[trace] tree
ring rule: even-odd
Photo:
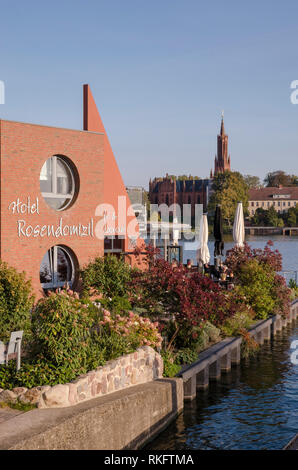
[[[285,219],[286,225],[292,227],[297,225],[298,215],[298,207],[294,208],[290,208],[286,215]]]
[[[216,205],[220,204],[222,209],[222,214],[223,218],[228,224],[230,227],[233,222],[237,205],[240,200],[243,204],[244,214],[248,215],[248,199],[249,201],[248,187],[243,176],[238,172],[225,171],[227,172],[217,174],[213,180],[212,189],[213,191],[210,198],[208,209],[210,212],[214,212]]]
[[[291,180],[291,185],[296,186],[298,186],[298,176],[294,175],[292,175],[290,176]]]
[[[245,174],[244,179],[249,189],[257,189],[263,186],[259,177],[258,176],[246,175]]]
[[[257,208],[254,215],[251,220],[252,224],[255,225],[263,226],[267,225],[267,219],[268,219],[267,215],[267,211],[265,209],[258,207],[260,208]]]
[[[276,227],[278,226],[279,217],[277,212],[273,206],[272,206],[268,209],[267,214],[267,224],[265,225]]]
[[[278,170],[273,172],[268,173],[264,180],[264,184],[265,183],[267,187],[291,186],[293,180],[291,176],[286,174],[284,171]]]

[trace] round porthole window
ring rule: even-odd
[[[77,196],[79,183],[78,173],[72,162],[67,157],[56,155],[47,160],[42,167],[40,175],[40,189],[46,203],[52,208],[58,211],[64,210],[72,205]]]
[[[57,245],[50,248],[43,257],[40,267],[40,280],[42,288],[46,290],[60,288],[68,284],[70,288],[73,288],[76,276],[77,268],[78,265],[76,257],[70,249],[64,246]]]

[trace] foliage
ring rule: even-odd
[[[112,313],[116,315],[117,314],[121,315],[126,313],[132,309],[131,303],[129,301],[127,297],[114,296],[111,298],[101,298],[98,302],[99,305],[104,308],[108,310]]]
[[[163,376],[166,377],[173,377],[178,374],[181,368],[181,365],[176,363],[175,360],[175,356],[172,352],[168,351],[162,351],[161,353],[163,360],[164,365],[164,369]]]
[[[0,402],[0,409],[3,408],[9,408],[14,409],[25,412],[29,411],[36,408],[37,406],[34,404],[29,403],[25,403],[18,401],[14,402],[8,402],[10,403],[4,402]]]
[[[186,364],[190,364],[196,361],[198,357],[198,352],[193,350],[189,348],[183,348],[179,350],[178,350],[176,354],[175,355],[175,363],[181,365]]]
[[[290,279],[289,283],[289,287],[291,290],[291,300],[296,300],[294,299],[298,298],[298,286],[294,280],[292,279]]]
[[[286,186],[284,187],[293,186],[297,186],[298,184],[298,177],[295,175],[289,175],[284,172],[285,171],[278,170],[277,171],[271,172],[267,174],[264,180],[264,184],[265,183],[267,187],[273,187]]]
[[[257,248],[253,249],[246,243],[244,243],[244,247],[242,248],[235,246],[230,250],[227,251],[226,264],[236,275],[238,271],[244,263],[251,259],[256,259],[262,263],[269,265],[272,270],[277,272],[282,270],[282,256],[278,250],[272,250],[273,243],[270,239],[265,246],[263,250]]]
[[[97,257],[82,269],[81,273],[84,289],[88,294],[97,296],[102,295],[108,298],[119,297],[125,297],[127,293],[127,287],[130,280],[131,272],[130,266],[122,260],[113,255],[109,255],[105,257]]]
[[[55,385],[59,383],[66,383],[74,379],[78,376],[103,365],[107,361],[135,351],[139,347],[145,345],[159,348],[161,344],[161,337],[158,331],[158,324],[131,312],[126,316],[117,315],[113,317],[108,311],[100,309],[86,299],[79,299],[77,295],[70,291],[63,291],[59,293],[52,293],[46,298],[39,301],[34,311],[33,317],[34,343],[31,350],[31,354],[23,359],[20,370],[15,372],[15,361],[10,361],[8,367],[0,366],[0,388],[11,389],[20,385],[29,388],[44,385]]]
[[[230,316],[239,310],[239,303],[245,303],[244,299],[228,291],[222,289],[208,277],[202,275],[198,272],[190,272],[183,266],[173,267],[163,259],[158,258],[153,249],[149,246],[147,253],[148,270],[135,272],[132,278],[130,289],[130,299],[134,309],[144,309],[149,317],[158,318],[163,332],[169,339],[168,348],[188,348],[200,350],[204,348],[208,325],[212,324],[212,328],[217,328]]]
[[[215,175],[212,186],[213,191],[211,195],[208,210],[210,212],[214,212],[217,205],[221,205],[222,209],[222,216],[224,220],[226,220],[229,226],[233,223],[237,204],[241,200],[243,204],[244,214],[248,214],[248,199],[249,201],[248,187],[243,176],[238,172],[224,171],[226,172]]]
[[[251,308],[247,308],[243,310],[236,312],[235,315],[227,319],[221,327],[221,330],[224,335],[228,337],[234,336],[238,336],[242,330],[247,329],[254,323],[254,313]]]
[[[258,176],[246,175],[244,177],[245,182],[247,185],[249,189],[257,189],[262,187],[262,184],[259,177]]]
[[[240,329],[239,333],[242,338],[241,347],[241,357],[246,358],[247,358],[256,354],[256,353],[259,349],[259,344],[250,336],[249,332],[245,329]]]
[[[117,315],[113,317],[108,310],[103,310],[103,319],[99,321],[99,325],[101,325],[102,329],[111,334],[114,333],[123,338],[124,337],[131,346],[132,350],[142,346],[150,346],[154,348],[161,348],[162,339],[158,329],[158,322],[151,322],[148,318],[144,318],[131,311],[127,316],[123,316]]]
[[[79,299],[78,294],[71,291],[63,291],[56,293],[51,292],[48,297],[40,299],[33,312],[32,319],[32,327],[36,343],[35,347],[40,357],[57,366],[79,370],[86,364],[87,358],[87,348],[90,335],[90,329],[94,321],[94,316],[97,308],[84,300]]]
[[[33,297],[31,282],[25,278],[25,272],[18,273],[15,268],[11,267],[6,263],[0,260],[0,340],[6,343],[9,339],[11,331],[24,330],[26,336],[29,332],[30,328],[31,314],[30,312],[34,302],[34,295]]]
[[[274,206],[269,206],[271,207],[267,210],[261,207],[257,208],[254,215],[251,219],[252,224],[255,225],[267,226],[274,227],[283,226],[284,224],[283,220],[275,209]]]
[[[252,249],[246,243],[243,249],[236,247],[227,252],[226,264],[234,273],[237,286],[236,292],[246,297],[247,301],[254,310],[257,318],[263,319],[272,314],[276,314],[287,315],[290,307],[290,291],[287,287],[284,278],[277,273],[282,270],[282,257],[278,250],[270,250],[273,244],[270,240],[266,245],[264,249]]]
[[[275,303],[272,294],[272,288],[274,281],[274,274],[270,268],[266,265],[261,263],[256,259],[252,259],[243,265],[239,270],[237,274],[237,282],[239,285],[236,290],[245,297],[254,310],[258,319],[266,319],[274,310]]]

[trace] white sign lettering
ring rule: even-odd
[[[35,203],[31,203],[30,195],[29,197],[28,195],[27,200],[27,201],[23,203],[18,197],[17,200],[10,203],[8,208],[14,214],[32,214],[36,213],[40,216],[39,209],[39,201],[37,196]]]
[[[35,238],[40,236],[41,237],[54,237],[56,238],[70,236],[75,236],[82,237],[86,236],[93,237],[94,235],[94,222],[92,218],[89,221],[86,226],[80,223],[73,225],[64,225],[61,217],[58,225],[38,225],[34,226],[32,225],[28,225],[26,221],[22,219],[17,221],[18,238],[23,236],[28,238],[31,237]]]

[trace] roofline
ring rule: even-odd
[[[53,129],[67,130],[72,131],[85,133],[92,134],[104,135],[104,133],[103,132],[85,131],[87,130],[77,129],[67,128],[55,126],[45,125],[41,124],[31,123],[20,121],[18,121],[3,119],[0,118],[0,123],[3,122],[7,122],[21,124],[33,126],[50,128]]]

